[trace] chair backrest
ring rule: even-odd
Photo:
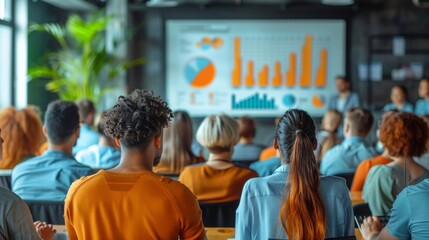
[[[235,227],[236,210],[238,206],[239,202],[238,200],[234,201],[222,203],[208,203],[200,202],[199,204],[202,211],[203,222],[205,227]]]
[[[166,177],[168,177],[174,180],[178,180],[179,174],[171,173],[158,173],[158,175]]]
[[[0,169],[0,186],[4,187],[11,190],[11,176],[12,170],[10,169]]]
[[[63,214],[64,216],[64,201],[42,201],[24,200],[28,206],[32,215],[33,219],[33,221],[42,221],[46,222],[50,224],[63,225],[65,224]]]
[[[340,173],[334,174],[334,176],[344,178],[346,180],[346,184],[349,190],[350,190],[353,180],[354,176],[355,173],[353,172],[349,173]]]
[[[233,164],[241,167],[248,168],[249,168],[250,164],[253,164],[251,163],[255,162],[259,160],[244,160],[242,161],[232,161]]]

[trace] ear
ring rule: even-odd
[[[275,137],[273,144],[274,149],[278,150],[279,148],[277,139]]]
[[[48,138],[47,131],[46,127],[44,126],[43,125],[42,132],[43,130],[43,135],[47,138]]]
[[[154,138],[154,143],[156,148],[160,148],[161,146],[162,138],[160,133],[158,136],[157,134]]]
[[[121,147],[121,143],[119,139],[114,139],[115,143],[118,147]]]

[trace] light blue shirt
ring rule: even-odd
[[[75,154],[80,151],[85,149],[93,145],[98,144],[99,140],[99,134],[88,126],[89,125],[83,124],[82,124],[80,128],[80,134],[75,146],[73,148],[73,154]]]
[[[257,172],[260,177],[268,176],[274,173],[275,170],[281,166],[281,159],[277,157],[273,157],[266,160],[261,161],[257,161],[253,163],[250,164],[249,168]]]
[[[350,92],[346,99],[345,100],[344,108],[342,109],[340,109],[340,107],[338,103],[339,99],[339,95],[338,94],[334,96],[331,97],[328,102],[328,109],[332,109],[337,110],[344,114],[344,113],[353,108],[361,107],[360,106],[360,100],[358,95],[354,92]]]
[[[274,239],[287,239],[286,235],[279,218],[279,214],[282,204],[282,199],[285,189],[286,180],[288,175],[289,169],[289,165],[282,165],[271,176],[255,178],[248,180],[244,186],[239,206],[236,212],[235,238],[241,240],[256,240],[273,238]],[[325,203],[326,215],[326,230],[325,237],[328,238],[348,236],[354,236],[353,210],[347,186],[344,179],[330,176],[321,177],[320,192]]]
[[[398,195],[393,205],[391,216],[387,225],[387,229],[390,234],[397,238],[403,239],[424,240],[428,239],[429,235],[429,179],[426,179],[418,184],[408,187]]]
[[[421,115],[425,115],[429,114],[429,101],[428,101],[425,99],[421,99],[416,102],[415,114],[421,116]]]
[[[408,112],[413,113],[414,111],[413,105],[407,102],[406,101],[401,109],[397,109],[396,105],[392,103],[390,103],[384,106],[383,110],[384,112],[388,111],[397,110],[400,112]]]
[[[25,200],[41,200],[62,201],[64,200],[70,186],[73,182],[83,176],[87,176],[96,173],[91,168],[78,162],[70,155],[61,151],[47,150],[43,155],[31,158],[19,164],[13,169],[11,178],[12,182],[12,191]]]
[[[377,155],[377,153],[373,147],[367,147],[362,137],[352,136],[344,139],[342,143],[338,145],[327,151],[322,160],[320,168],[321,174],[326,175],[333,175],[339,173],[346,173],[355,172],[356,168],[362,161],[373,157]]]
[[[92,168],[99,169],[109,169],[114,167],[118,165],[120,161],[121,156],[121,152],[119,150],[115,150],[113,147],[107,146],[93,145],[77,153],[75,157],[77,161],[88,166]]]
[[[265,146],[253,143],[247,144],[246,144],[239,143],[234,146],[234,151],[232,156],[232,160],[235,161],[244,161],[259,160],[260,153],[265,149]]]

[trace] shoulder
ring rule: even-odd
[[[243,167],[236,165],[235,165],[230,169],[238,173],[239,174],[244,175],[242,176],[256,177],[258,176],[257,172],[251,169]]]
[[[346,181],[344,178],[332,176],[322,176],[321,178],[321,182],[320,187],[322,192],[326,193],[330,193],[333,197],[339,197],[343,198],[344,193],[348,193],[346,194],[347,199],[349,197],[348,192],[348,187],[347,189]]]
[[[17,202],[21,202],[23,200],[20,197],[8,189],[4,188],[5,187],[0,187],[0,202],[1,204]]]
[[[95,182],[101,178],[102,178],[102,173],[101,171],[97,173],[89,176],[87,176],[81,177],[81,178],[73,182],[70,187],[67,194],[65,201],[68,202],[73,199],[76,193],[81,191],[85,191],[86,190],[91,191],[91,186],[90,188],[91,183]]]

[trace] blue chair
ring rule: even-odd
[[[4,187],[8,189],[11,189],[11,176],[12,170],[0,170],[0,186]]]

